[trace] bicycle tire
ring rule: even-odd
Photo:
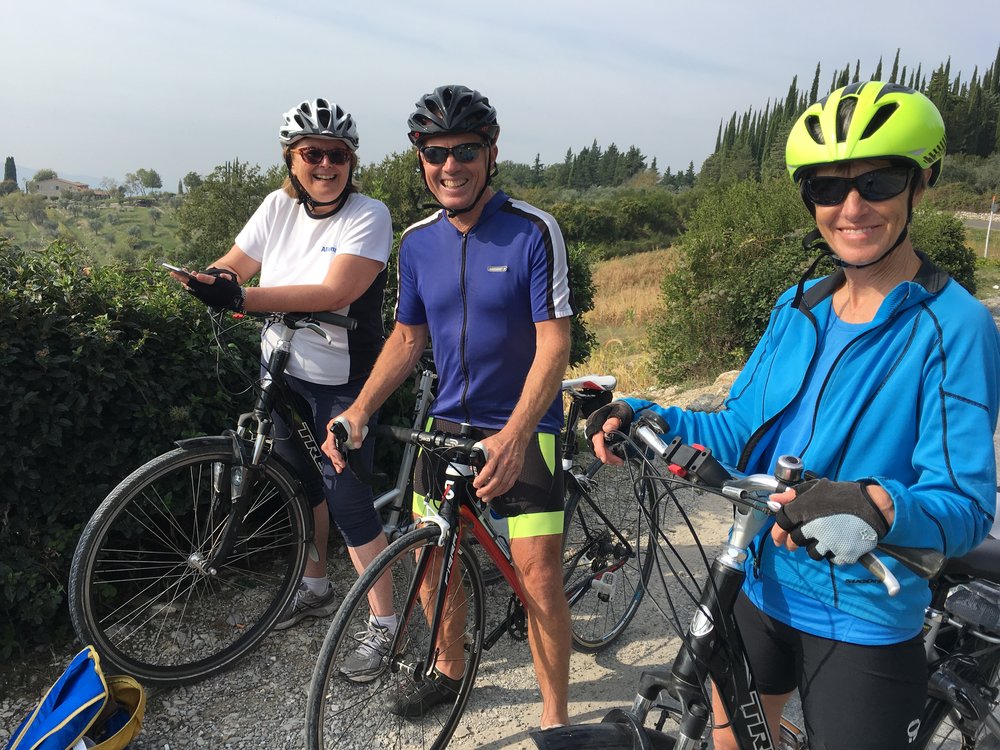
[[[227,560],[211,574],[194,555],[209,559],[231,509],[227,493],[218,493],[213,477],[238,481],[240,474],[232,472],[233,452],[231,440],[223,439],[176,449],[149,461],[122,481],[102,502],[82,532],[71,563],[68,600],[74,629],[82,641],[93,645],[106,663],[151,685],[170,686],[198,680],[228,668],[266,636],[297,588],[306,563],[311,516],[296,482],[282,465],[268,460],[254,487],[238,539]]]
[[[461,719],[479,667],[485,626],[484,591],[479,569],[471,549],[463,541],[452,576],[452,590],[462,592],[467,611],[462,633],[467,667],[453,701],[433,708],[420,719],[399,717],[388,710],[389,705],[416,684],[428,659],[429,628],[415,590],[410,593],[418,553],[437,550],[440,530],[434,525],[410,531],[379,554],[349,591],[330,626],[316,662],[307,701],[306,734],[308,748],[426,748],[434,750],[445,747]],[[355,651],[366,631],[370,610],[367,595],[386,571],[392,576],[394,609],[405,634],[380,674],[368,676],[366,682],[351,682],[340,672],[343,661]],[[408,621],[404,621],[403,612],[411,611]]]
[[[588,467],[581,483],[569,482],[570,491],[565,510],[563,548],[564,585],[570,605],[573,648],[583,653],[595,653],[607,647],[621,635],[638,610],[646,591],[653,564],[654,541],[650,523],[655,524],[657,510],[651,484],[647,481],[635,485],[628,464],[621,466],[606,465],[595,459]]]
[[[534,729],[529,731],[529,735],[539,750],[673,750],[677,739],[654,729],[641,728],[619,721],[609,720],[610,714],[599,724],[578,724],[552,729],[542,730]]]

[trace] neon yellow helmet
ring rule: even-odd
[[[786,165],[792,180],[798,182],[807,168],[830,163],[868,159],[889,159],[906,161],[919,169],[933,169],[928,184],[933,185],[939,176],[946,147],[945,127],[939,111],[926,96],[910,88],[891,83],[871,81],[854,83],[835,91],[807,108],[793,126],[786,143]]]

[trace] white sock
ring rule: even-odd
[[[316,595],[323,595],[327,593],[331,584],[327,577],[313,577],[303,576],[302,581],[310,592]]]
[[[393,613],[392,615],[379,617],[380,616],[370,615],[370,623],[386,629],[388,633],[393,634],[395,633],[398,627],[398,617]]]

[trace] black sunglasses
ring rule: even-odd
[[[803,185],[805,196],[815,204],[823,206],[832,206],[843,203],[853,186],[865,201],[885,201],[898,195],[906,189],[913,170],[905,166],[890,166],[867,172],[852,178],[831,176],[816,176],[805,179]]]
[[[348,163],[351,158],[351,151],[342,148],[332,149],[322,149],[314,147],[292,149],[298,153],[304,162],[311,165],[318,165],[322,163],[324,156],[334,165],[342,165]]]
[[[486,147],[485,143],[477,142],[470,142],[457,145],[451,148],[439,146],[425,146],[418,149],[425,160],[432,165],[441,165],[445,163],[450,153],[459,163],[469,163],[476,159],[480,151]]]

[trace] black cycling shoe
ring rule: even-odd
[[[387,710],[392,714],[406,718],[421,718],[433,707],[443,703],[454,701],[461,686],[461,680],[453,679],[435,671],[430,677],[414,685],[410,692],[396,699],[388,701]]]

